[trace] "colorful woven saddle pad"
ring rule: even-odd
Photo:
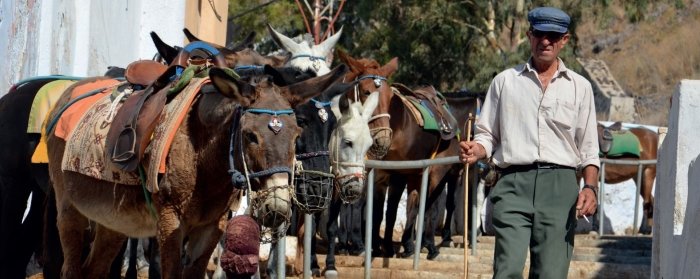
[[[112,90],[109,89],[90,97],[95,100],[89,105],[83,104],[87,109],[76,122],[75,126],[71,129],[66,138],[66,143],[65,150],[62,162],[62,170],[75,172],[98,179],[126,185],[141,185],[137,172],[124,172],[112,164],[105,152],[105,140],[113,117],[116,112],[121,106],[121,102],[112,100]]]

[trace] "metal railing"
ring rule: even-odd
[[[429,166],[438,165],[456,164],[460,163],[458,156],[452,156],[443,158],[409,161],[391,161],[365,160],[366,168],[370,169],[367,179],[366,194],[367,192],[367,201],[365,209],[366,226],[365,229],[365,245],[364,278],[371,278],[370,269],[371,271],[372,224],[373,199],[374,191],[374,169],[423,169],[420,192],[419,210],[417,218],[415,243],[416,251],[413,256],[413,269],[418,270],[420,258],[420,251],[422,247],[422,237],[424,228],[424,218],[427,195],[427,187],[429,175]],[[476,242],[475,239],[476,230],[475,226],[476,218],[472,218],[472,224],[471,229],[473,237],[471,238],[472,250],[474,254]],[[472,217],[477,212],[473,208],[476,204],[472,202]],[[466,231],[464,237],[465,241],[464,248],[468,249],[466,243]],[[465,206],[469,203],[465,201]],[[385,228],[389,230],[394,228]],[[465,191],[470,189],[464,189]]]
[[[642,179],[642,174],[644,165],[656,164],[658,160],[628,160],[616,159],[600,158],[601,163],[600,174],[600,183],[598,197],[598,220],[599,224],[598,232],[601,237],[604,233],[604,220],[605,216],[603,199],[605,186],[605,164],[632,165],[638,165],[637,178],[635,182],[636,186],[634,214],[633,220],[633,234],[637,234],[639,227],[638,220],[640,191]]]

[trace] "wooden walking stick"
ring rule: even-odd
[[[464,163],[464,177],[463,181],[464,191],[464,230],[463,234],[464,256],[464,278],[466,279],[468,276],[468,269],[469,251],[467,242],[468,230],[468,214],[469,192],[468,184],[469,178],[469,163]],[[468,120],[465,124],[466,135],[465,140],[468,141],[471,139],[471,135],[472,123],[474,120],[474,116],[469,112]]]

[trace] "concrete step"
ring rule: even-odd
[[[420,265],[418,270],[413,270],[412,265],[409,260],[398,259],[398,261],[390,260],[388,264],[377,264],[373,260],[370,272],[371,278],[421,279],[454,278],[464,278],[464,269],[463,265],[451,264],[439,264],[440,268],[436,268],[436,264],[428,266]],[[637,265],[618,264],[587,262],[572,261],[567,278],[572,279],[605,278],[649,278],[650,272],[650,267]],[[469,263],[469,279],[492,278],[492,268],[491,264],[478,263]],[[364,278],[364,266],[348,266],[343,264],[338,267],[337,273],[337,278]],[[526,264],[523,273],[526,278],[530,266]],[[287,276],[287,278],[296,278],[298,277]]]
[[[576,235],[574,253],[569,272],[568,278],[576,279],[589,278],[649,278],[651,261],[651,237],[634,237],[616,236]],[[461,248],[441,247],[439,257],[429,262],[426,258],[426,248],[422,249],[420,256],[421,260],[417,271],[413,271],[413,258],[372,258],[371,278],[398,278],[402,279],[417,278],[425,279],[450,278],[463,278],[463,256],[465,251]],[[469,262],[469,279],[491,278],[495,238],[491,236],[480,236],[477,240],[476,255],[470,255]],[[338,270],[338,278],[364,278],[364,257],[339,255],[335,257]],[[463,246],[461,236],[454,236],[454,246]],[[525,265],[524,273],[527,278],[529,263],[529,257]],[[325,255],[318,255],[323,270]],[[395,243],[396,252],[400,250],[400,243]],[[435,243],[441,243],[439,237]]]

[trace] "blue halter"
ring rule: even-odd
[[[316,61],[318,60],[325,61],[327,57],[315,56],[308,54],[300,54],[298,55],[292,56],[290,59],[290,61],[298,58],[308,58],[312,61]]]
[[[283,110],[255,109],[245,109],[239,106],[235,110],[234,115],[234,119],[232,120],[229,153],[229,170],[228,172],[231,176],[231,180],[234,186],[239,189],[245,189],[246,181],[251,178],[255,178],[272,175],[276,173],[287,172],[291,178],[292,173],[292,169],[285,166],[276,166],[262,171],[250,173],[245,175],[235,168],[235,154],[234,143],[238,141],[240,150],[243,150],[243,142],[241,137],[239,140],[239,134],[238,132],[241,118],[244,113],[265,114],[273,115],[274,116],[286,114],[294,114],[293,110],[289,109]]]

